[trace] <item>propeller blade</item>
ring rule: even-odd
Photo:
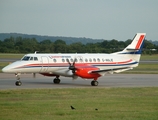
[[[73,66],[74,66],[76,61],[77,61],[77,58],[75,58],[73,62]]]
[[[70,59],[66,59],[66,60],[71,67],[71,64],[69,60]]]
[[[76,69],[75,66],[75,62],[78,60],[75,58],[72,64],[70,63],[69,59],[66,59],[67,63],[68,61],[69,66],[69,70],[72,70],[73,75],[74,74]]]

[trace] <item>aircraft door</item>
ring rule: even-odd
[[[49,62],[47,57],[46,56],[42,56],[41,58],[42,66],[40,72],[43,72],[44,73],[45,71],[46,73],[49,67]]]

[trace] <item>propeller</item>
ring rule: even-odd
[[[68,61],[69,66],[69,70],[72,70],[73,75],[74,74],[76,69],[75,66],[75,62],[78,60],[75,58],[72,64],[70,63],[69,59],[66,59],[67,63]]]
[[[69,70],[67,71],[71,70],[73,74],[72,80],[74,80],[78,78],[79,77],[75,75],[75,69],[76,71],[75,64],[76,60],[77,62],[77,58],[75,58],[73,62],[74,63],[70,63],[69,59],[66,59],[67,63],[68,61],[69,66]]]

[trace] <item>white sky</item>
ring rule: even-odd
[[[43,35],[54,36],[77,37],[83,37],[97,39],[103,39],[110,40],[112,39],[123,40],[123,41],[134,37],[135,33],[140,32],[146,32],[147,34],[146,40],[158,40],[158,0],[0,0],[0,33],[10,33],[14,32],[18,33],[31,34]]]

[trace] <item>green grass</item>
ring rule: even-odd
[[[146,61],[150,60],[154,60],[158,61],[158,54],[153,54],[155,55],[141,55],[141,60],[148,60]]]
[[[8,120],[44,120],[51,120],[49,119],[58,120],[87,120],[144,120],[158,120],[158,113],[157,115],[158,108],[158,90],[157,86],[152,88],[80,88],[74,89],[76,88],[66,89],[39,89],[7,90],[0,90],[0,116],[1,120],[7,119]],[[71,110],[70,105],[74,106],[77,110]],[[98,111],[95,110],[97,107]]]
[[[7,59],[5,58],[10,59],[20,59],[25,55],[23,54],[18,54],[4,53],[0,53],[0,58],[3,58]]]
[[[147,63],[149,64],[145,63],[140,63],[139,66],[131,70],[123,72],[124,73],[129,73],[132,74],[130,73],[134,74],[132,73],[137,74],[158,74],[158,64],[156,63]]]
[[[0,72],[3,72],[1,71],[3,67],[7,66],[9,63],[10,62],[0,62]]]

